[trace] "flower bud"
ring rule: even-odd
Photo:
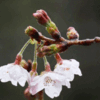
[[[46,26],[48,23],[48,21],[45,17],[45,15],[44,17],[42,13],[33,13],[33,16],[37,19],[39,24]]]
[[[72,39],[79,39],[79,35],[77,31],[76,31],[74,27],[70,27],[66,30],[68,30],[67,34],[67,38],[71,40]]]
[[[53,44],[48,46],[44,46],[40,48],[38,48],[37,52],[38,50],[38,56],[41,57],[45,56],[45,55],[49,56],[56,53],[61,52],[59,53],[66,51],[66,50],[68,47],[67,42],[62,42],[58,44]]]
[[[49,26],[46,27],[46,29],[48,32],[52,37],[54,39],[57,41],[58,40],[61,38],[61,35],[59,31],[54,22],[51,21],[49,25]]]
[[[26,62],[23,58],[20,63],[21,66],[29,72],[31,71],[32,66],[32,62],[33,61],[29,60]]]
[[[33,61],[29,60],[27,61],[28,65],[27,71],[30,72],[32,68],[32,62]]]
[[[52,32],[48,29],[52,28],[54,30],[58,30],[54,22],[51,21],[49,24],[50,25],[46,27],[46,29],[48,32],[48,33]]]
[[[40,37],[39,33],[34,27],[30,26],[28,26],[25,30],[25,34],[28,34],[26,35],[31,36],[29,37],[33,40],[34,39],[38,41],[39,43],[40,41]]]
[[[60,41],[59,40],[61,37],[61,35],[58,30],[54,30],[54,29],[50,27],[49,30],[49,32],[53,39],[55,39],[56,41]]]
[[[23,68],[27,69],[28,65],[26,61],[23,59],[22,59],[20,63],[20,64]]]
[[[47,14],[47,12],[41,9],[39,10],[38,10],[35,12],[43,14],[43,15],[49,22],[51,20]]]
[[[56,44],[54,44],[47,46],[43,46],[43,47],[38,49],[37,51],[38,51],[37,55],[38,57],[42,57],[46,55],[48,56],[56,53],[60,51],[59,50]]]

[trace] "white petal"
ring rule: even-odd
[[[81,76],[82,76],[82,72],[81,72],[80,68],[74,68],[73,65],[71,69],[74,75],[75,74]]]
[[[63,60],[63,64],[61,65],[57,64],[55,70],[54,68],[54,72],[56,72],[65,76],[67,80],[68,79],[69,81],[73,81],[74,77],[74,74],[81,76],[82,76],[81,70],[79,68],[79,62],[74,59],[69,59],[71,60]]]
[[[13,80],[11,80],[12,85],[17,86],[17,81]]]
[[[30,86],[32,85],[32,86],[37,84],[41,81],[41,77],[39,76],[35,76],[35,77],[31,79]]]
[[[44,85],[41,83],[36,84],[38,85],[32,86],[30,88],[30,90],[29,90],[32,95],[34,95],[40,91],[44,89]]]
[[[45,93],[51,98],[58,97],[59,96],[62,89],[61,83],[56,81],[55,85],[53,86],[47,86],[45,89]]]
[[[0,80],[2,81],[0,82],[3,82],[4,83],[9,81],[9,79],[5,78]]]
[[[28,79],[28,77],[29,73],[23,68],[19,65],[14,65],[12,62],[11,64],[5,65],[1,67],[0,68],[0,78],[2,82],[6,82],[11,81],[12,84],[16,86],[17,86],[17,82],[19,82],[20,85],[23,86],[25,85],[25,83]]]
[[[67,86],[65,87],[71,88],[71,84],[70,84],[69,80],[65,79],[65,80],[62,85]]]
[[[21,77],[18,81],[18,82],[23,88],[25,86],[26,80],[25,78]]]
[[[51,98],[53,99],[54,97],[53,91],[49,91],[51,90],[48,88],[46,90],[45,88],[45,93]]]
[[[69,81],[73,81],[74,79],[74,75],[71,71],[67,71],[65,72],[64,73],[64,74],[67,80]]]
[[[79,67],[80,63],[79,65],[79,62],[74,59],[70,59],[70,60],[74,66],[75,65],[77,67]]]

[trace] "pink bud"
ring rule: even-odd
[[[44,17],[48,20],[50,20],[49,15],[48,17],[47,12],[41,9],[39,10],[38,10],[35,12],[43,14]]]
[[[75,30],[75,28],[74,27],[70,27],[66,30],[71,31],[72,29]]]
[[[75,29],[74,27],[70,27],[66,30],[68,30],[67,34],[67,38],[70,39],[78,39],[79,38],[79,34],[78,33]]]
[[[48,20],[44,17],[42,13],[33,13],[33,16],[37,19],[39,24],[44,25],[46,25],[48,22]]]
[[[28,26],[25,30],[25,34],[26,34],[31,37],[32,41],[34,39],[38,41],[39,43],[40,41],[40,35],[38,31],[33,27],[32,26]]]

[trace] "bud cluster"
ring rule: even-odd
[[[40,9],[41,10],[37,10],[36,13],[33,13],[33,16],[37,19],[38,23],[44,26],[45,26],[45,27],[47,31],[52,37],[53,39],[48,38],[42,35],[42,33],[41,33],[34,28],[35,27],[29,26],[27,27],[25,31],[25,33],[29,36],[30,36],[31,39],[35,39],[36,41],[42,45],[43,46],[39,46],[37,52],[38,50],[37,55],[40,57],[44,57],[42,56],[48,55],[48,56],[59,52],[60,53],[65,51],[72,45],[89,45],[95,42],[98,43],[100,42],[100,38],[96,39],[98,38],[93,39],[79,40],[79,35],[77,31],[76,31],[74,27],[69,27],[67,30],[67,35],[66,33],[68,40],[62,37],[61,34],[58,29],[54,22],[52,21],[48,15],[44,10]]]

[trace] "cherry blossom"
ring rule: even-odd
[[[11,81],[11,83],[15,86],[17,86],[17,81],[22,87],[25,86],[25,84],[29,76],[29,74],[24,68],[19,65],[15,65],[14,63],[11,63],[0,67],[0,78],[1,82],[6,82]]]
[[[51,71],[49,72],[47,72],[41,75],[37,76],[32,76],[31,82],[30,80],[29,83],[29,90],[32,95],[34,95],[40,91],[44,89],[45,89],[45,93],[51,98],[58,97],[59,96],[62,89],[62,85],[64,81],[65,77],[64,76]],[[70,83],[69,82],[66,84],[69,88],[70,87]]]
[[[56,65],[54,71],[55,72],[62,74],[66,77],[66,80],[73,81],[74,77],[74,75],[77,75],[82,76],[81,70],[80,70],[79,66],[79,62],[74,59],[69,59],[71,60],[62,60],[62,64],[58,63]]]

